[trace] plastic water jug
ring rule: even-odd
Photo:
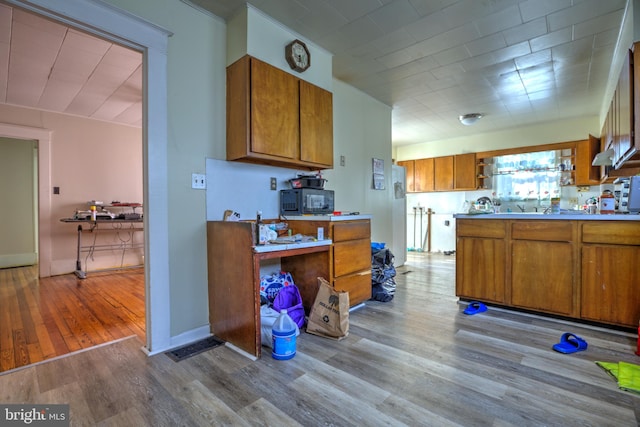
[[[278,317],[272,327],[272,358],[279,360],[287,360],[293,358],[296,353],[296,324],[287,313],[287,309],[282,309]]]

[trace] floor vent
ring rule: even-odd
[[[224,344],[224,341],[212,336],[190,344],[164,353],[170,358],[176,362],[178,362]]]

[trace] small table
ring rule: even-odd
[[[143,218],[133,219],[99,219],[96,220],[86,219],[64,218],[59,221],[66,223],[77,223],[77,253],[75,275],[81,279],[85,279],[87,272],[82,269],[82,264],[80,256],[81,253],[88,253],[87,257],[97,251],[118,250],[122,250],[124,257],[124,252],[128,249],[144,249],[144,242],[133,242],[133,233],[139,231],[143,231],[143,227],[136,227],[135,224],[143,224]],[[98,233],[100,231],[128,232],[130,237],[128,242],[122,242],[118,244],[114,244],[96,245],[94,238],[92,243],[84,246],[82,244],[82,232]],[[83,229],[83,223],[88,225],[89,229]],[[106,224],[111,224],[112,227],[105,227]]]

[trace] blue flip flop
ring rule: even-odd
[[[567,332],[562,335],[559,343],[554,344],[552,348],[556,351],[565,354],[569,354],[585,350],[587,349],[588,345],[586,341],[580,337],[572,333]]]
[[[463,312],[465,314],[470,315],[474,315],[483,312],[487,311],[487,309],[486,305],[482,303],[477,301],[474,301],[469,303],[467,307]]]

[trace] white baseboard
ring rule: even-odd
[[[211,336],[210,327],[208,324],[182,333],[176,336],[171,337],[169,346],[165,348],[154,349],[154,351],[148,351],[148,349],[145,349],[145,353],[150,356],[168,351],[206,338]]]

